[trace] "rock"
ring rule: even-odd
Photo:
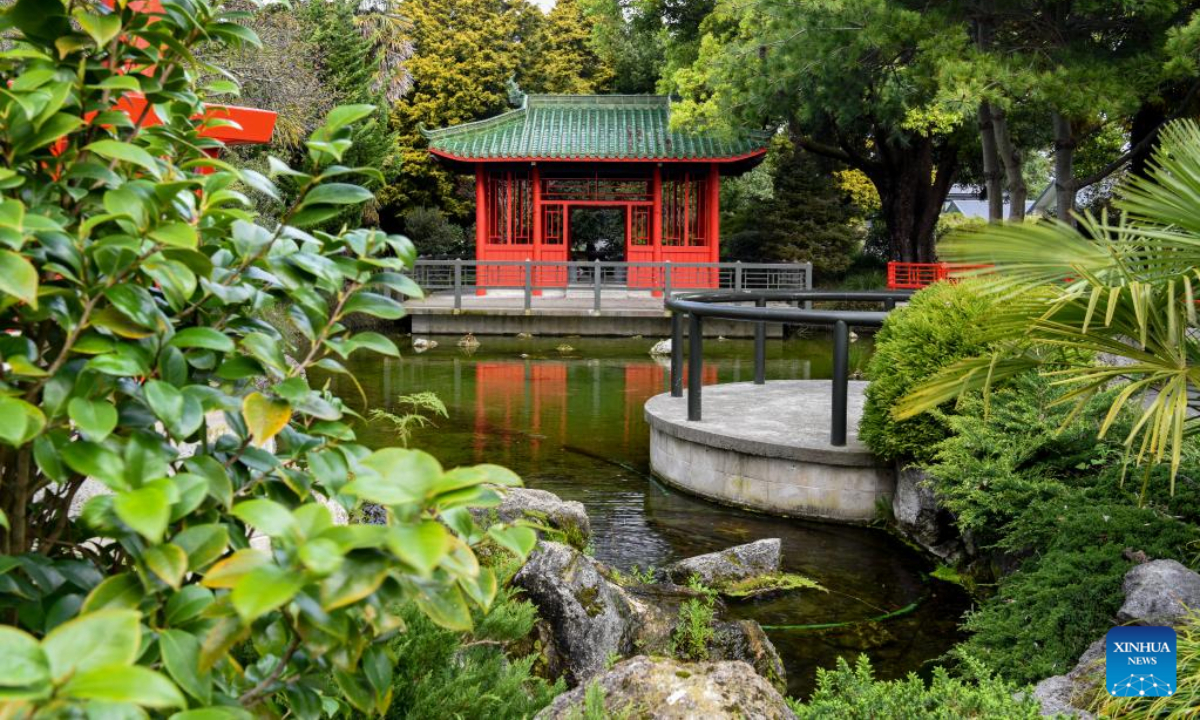
[[[668,659],[655,659],[639,656],[618,664],[594,681],[604,693],[605,715],[612,717],[635,713],[637,717],[664,720],[740,718],[775,720],[796,718],[782,696],[746,663],[732,662],[683,663]],[[581,716],[588,687],[580,687],[558,697],[536,716],[537,720],[561,720]]]
[[[562,667],[551,670],[565,676],[569,685],[574,686],[603,671],[610,654],[622,657],[632,655],[637,631],[637,617],[644,609],[620,587],[606,579],[597,563],[571,547],[553,542],[543,542],[533,552],[524,566],[513,578],[513,585],[522,589],[551,629],[553,653],[561,658]]]
[[[425,338],[413,338],[412,342],[412,346],[415,352],[420,353],[437,347],[438,345],[437,341],[432,340]]]
[[[897,530],[942,560],[952,565],[963,559],[965,553],[962,541],[955,527],[952,515],[938,505],[933,492],[925,482],[927,476],[924,470],[911,467],[900,467],[897,473],[896,489],[892,501],[892,511]]]
[[[1200,607],[1200,576],[1175,560],[1156,560],[1135,566],[1126,574],[1123,585],[1126,600],[1117,614],[1118,621],[1125,624],[1132,623],[1147,625],[1173,625],[1185,617],[1188,607]]]
[[[1075,703],[1085,705],[1089,703],[1097,688],[1104,684],[1105,662],[1105,639],[1103,637],[1091,644],[1080,658],[1075,667],[1065,675],[1055,676],[1039,682],[1034,688],[1034,696],[1041,705],[1042,715],[1065,715],[1088,719],[1095,717],[1090,713],[1077,707]]]
[[[496,521],[510,523],[523,519],[544,524],[562,533],[562,540],[581,551],[586,547],[591,537],[590,521],[583,504],[576,501],[566,501],[547,491],[525,488],[507,488],[502,490],[504,498],[500,505],[492,509],[473,508],[469,510],[476,522],[485,528]]]
[[[715,661],[740,661],[750,664],[758,675],[767,680],[778,692],[786,693],[786,671],[774,646],[757,621],[748,620],[730,621],[715,625],[713,639],[709,644],[709,659]]]
[[[670,355],[672,351],[672,343],[671,339],[664,339],[653,345],[649,351],[650,356],[661,356]]]
[[[694,574],[706,585],[713,586],[779,571],[781,559],[781,541],[776,537],[734,547],[721,551],[693,557],[673,563],[662,570],[664,576],[679,584],[686,584]]]

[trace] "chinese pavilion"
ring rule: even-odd
[[[479,121],[426,132],[430,152],[452,171],[475,174],[477,261],[570,261],[570,211],[577,207],[603,207],[624,210],[626,260],[632,262],[712,263],[719,260],[719,192],[721,176],[737,176],[756,166],[766,154],[767,133],[755,133],[732,139],[674,131],[669,127],[670,105],[668,97],[631,95],[568,96],[558,95],[528,95],[519,109]],[[538,286],[566,284],[566,273],[540,272]],[[648,269],[638,284],[632,270],[630,285],[657,285]],[[498,267],[491,282],[480,284],[500,285],[505,273]]]

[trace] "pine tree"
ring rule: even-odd
[[[535,33],[526,49],[528,73],[521,87],[529,92],[564,94],[596,94],[610,91],[614,78],[613,68],[596,51],[594,36],[595,19],[585,15],[579,0],[558,0],[549,14],[535,28]]]
[[[848,268],[860,240],[860,232],[854,221],[855,211],[848,195],[835,181],[833,163],[793,147],[785,147],[776,161],[773,198],[766,207],[763,219],[761,242],[758,249],[759,261],[812,262],[816,273],[825,276],[842,273]]]
[[[438,207],[461,221],[469,215],[470,195],[456,192],[455,176],[438,166],[427,150],[428,144],[419,129],[456,125],[497,114],[508,108],[507,82],[517,75],[520,58],[517,31],[520,10],[525,4],[523,0],[407,0],[399,8],[407,22],[413,53],[406,66],[413,84],[405,96],[392,107],[392,121],[396,131],[400,167],[396,179],[381,194],[381,200],[395,212],[414,206]]]

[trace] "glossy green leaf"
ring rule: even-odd
[[[221,556],[224,552],[229,540],[228,531],[225,525],[219,524],[202,524],[192,526],[181,531],[172,539],[172,543],[183,549],[186,555],[188,569],[194,572],[202,570]]]
[[[174,544],[160,544],[147,549],[143,556],[143,560],[150,571],[170,587],[178,589],[188,568],[188,556],[184,549]]]
[[[187,223],[175,222],[160,226],[150,233],[150,238],[165,246],[187,248],[195,248],[198,243],[198,234],[195,228]]]
[[[68,414],[72,421],[85,437],[94,442],[102,442],[115,429],[118,419],[117,409],[111,403],[101,400],[89,400],[82,398],[73,398],[68,405]]]
[[[37,299],[39,285],[37,272],[33,265],[27,259],[15,252],[7,250],[0,250],[0,291],[21,300],[36,309],[38,304]]]
[[[284,568],[267,564],[254,569],[238,580],[231,593],[231,599],[235,608],[244,621],[250,622],[290,601],[303,586],[304,582],[303,577]]]
[[[214,600],[212,591],[200,585],[187,585],[171,596],[166,605],[165,616],[168,625],[177,627],[199,616]]]
[[[212,682],[210,673],[199,671],[199,659],[201,651],[201,644],[193,634],[177,629],[172,629],[161,632],[158,639],[164,666],[167,672],[180,688],[202,704],[210,704],[212,700]]]
[[[398,448],[387,448],[373,453],[361,463],[375,474],[362,473],[344,488],[344,492],[357,496],[364,500],[385,505],[394,505],[421,501],[442,475],[442,468],[435,458],[421,451]]]
[[[428,577],[450,550],[450,537],[445,527],[436,521],[426,520],[414,525],[401,524],[389,528],[387,543],[389,549],[400,559],[411,566],[422,576]]]
[[[406,311],[403,305],[395,300],[379,294],[363,291],[359,291],[345,303],[343,310],[344,314],[361,313],[374,317],[390,320],[398,319],[406,316]]]
[[[457,631],[469,631],[473,626],[471,614],[460,589],[456,586],[446,586],[430,585],[419,590],[415,597],[416,604],[432,621],[445,628]]]
[[[294,532],[296,528],[296,522],[290,511],[282,505],[266,498],[240,502],[233,507],[232,514],[266,535],[277,537],[286,535]]]
[[[526,558],[536,544],[537,536],[535,531],[527,527],[505,527],[494,525],[488,529],[488,534],[492,539],[503,547],[509,550],[520,559]]]
[[[101,140],[92,143],[85,148],[106,159],[129,163],[140,167],[155,176],[159,175],[159,169],[154,157],[144,149],[135,145],[114,140]]]
[[[51,675],[57,683],[68,677],[101,667],[131,665],[139,653],[141,640],[140,614],[132,610],[104,610],[78,617],[55,628],[42,640],[42,647],[48,660]]]
[[[34,637],[14,627],[0,625],[0,672],[0,688],[16,688],[36,686],[48,682],[50,678],[50,664],[43,649]]]
[[[117,489],[125,486],[124,478],[125,464],[121,457],[105,446],[87,441],[77,441],[64,445],[60,451],[62,459],[72,470],[88,477],[96,478],[111,488]]]
[[[248,573],[271,562],[270,556],[266,551],[253,548],[245,548],[237,551],[230,556],[212,565],[205,574],[202,584],[207,587],[214,588],[232,588]]]
[[[309,569],[319,576],[325,576],[337,570],[343,561],[343,552],[337,543],[329,539],[323,538],[318,538],[307,542],[300,548],[299,555],[302,563]]]
[[[146,487],[138,489],[121,492],[114,498],[113,507],[118,517],[127,525],[151,542],[158,542],[165,531],[170,518],[170,502],[168,496],[162,489],[155,487]]]
[[[145,707],[159,708],[172,707],[186,707],[186,700],[175,685],[164,675],[140,666],[111,665],[80,672],[69,680],[60,691],[64,697],[76,699],[131,703]]]
[[[105,579],[90,592],[83,602],[81,613],[92,613],[102,610],[135,609],[145,597],[145,588],[133,572],[114,575]]]
[[[326,183],[316,187],[305,196],[303,206],[326,204],[340,205],[357,204],[370,200],[375,196],[368,190],[360,186],[346,183]]]
[[[198,327],[193,327],[178,331],[169,342],[170,345],[181,348],[201,348],[226,353],[232,352],[234,348],[233,340],[224,334],[212,328]]]

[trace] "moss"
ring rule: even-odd
[[[718,590],[721,595],[731,598],[751,598],[773,593],[804,589],[828,592],[823,586],[811,579],[801,575],[790,573],[770,573],[749,578],[721,586]]]
[[[598,586],[584,587],[576,593],[576,599],[589,617],[595,617],[601,613],[602,609],[597,601],[599,594],[599,590]]]

